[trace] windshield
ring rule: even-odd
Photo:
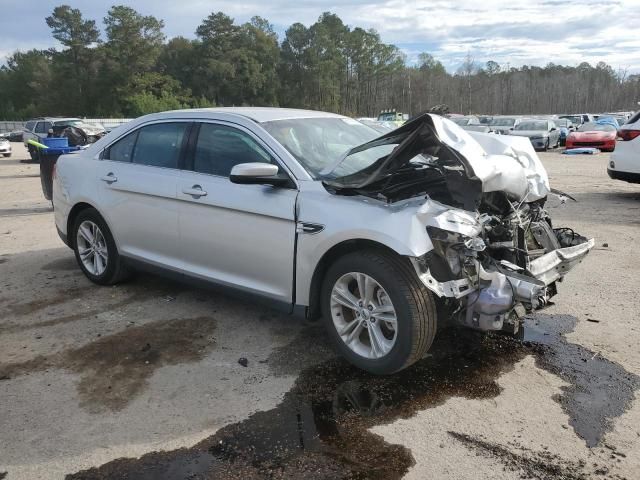
[[[354,147],[360,145],[380,136],[379,132],[351,118],[306,118],[302,119],[288,119],[267,122],[260,124],[315,178],[320,177],[322,171],[334,165],[350,150]],[[391,151],[392,147],[388,145],[371,149],[349,156],[333,173],[337,175],[346,175],[363,169]]]
[[[518,130],[547,130],[547,122],[541,121],[526,121],[528,122],[523,122],[518,125],[515,129]]]
[[[605,123],[586,123],[579,128],[579,131],[583,132],[590,131],[618,131],[613,125]]]
[[[507,126],[512,127],[515,123],[515,119],[513,118],[493,118],[489,124],[495,126]]]

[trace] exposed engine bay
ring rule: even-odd
[[[567,227],[554,228],[550,217],[544,208],[542,200],[517,205],[498,191],[486,194],[479,211],[479,221],[482,227],[477,236],[470,237],[435,227],[426,227],[435,249],[415,261],[415,266],[426,286],[441,296],[449,299],[454,318],[466,326],[483,330],[507,330],[516,334],[524,316],[531,311],[544,308],[557,292],[556,282],[561,282],[565,274],[586,255],[595,243]]]
[[[557,292],[557,284],[593,248],[594,242],[566,227],[555,227],[544,205],[552,193],[547,174],[528,139],[464,131],[452,122],[438,116],[424,115],[381,137],[353,149],[344,156],[345,161],[363,151],[391,145],[393,149],[373,163],[351,174],[325,179],[327,188],[339,195],[361,195],[395,205],[422,195],[427,199],[416,210],[415,217],[425,228],[433,247],[425,254],[411,259],[422,283],[447,303],[455,319],[466,326],[483,330],[507,330],[516,334],[526,313],[545,307]]]

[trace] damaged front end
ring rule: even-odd
[[[363,195],[393,203],[424,195],[427,200],[417,207],[414,217],[431,241],[432,249],[411,259],[421,282],[449,305],[454,318],[464,325],[481,330],[506,330],[516,334],[526,313],[545,307],[557,292],[556,284],[587,255],[595,243],[567,228],[555,228],[544,206],[551,192],[546,172],[529,141],[523,138],[466,132],[448,120],[432,115],[423,115],[388,134],[351,150],[343,158],[342,171],[349,171],[347,162],[357,163],[360,153],[391,147],[373,163],[344,175],[328,174],[324,181],[328,189],[343,195]]]
[[[556,284],[576,265],[580,263],[594,245],[594,239],[589,240],[567,228],[554,228],[540,201],[516,206],[504,196],[503,201],[512,211],[497,211],[494,199],[500,195],[492,194],[493,202],[483,203],[478,213],[476,233],[465,235],[444,229],[437,215],[426,223],[441,225],[425,227],[434,248],[424,256],[412,259],[415,269],[425,286],[447,301],[452,308],[452,316],[463,325],[482,330],[505,330],[516,334],[524,316],[531,311],[544,308],[557,292]]]

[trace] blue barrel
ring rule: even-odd
[[[69,146],[67,137],[46,137],[41,140],[41,143],[45,145],[50,148],[54,148],[56,149],[61,148],[65,148]]]

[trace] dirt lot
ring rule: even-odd
[[[125,285],[108,288],[90,284],[76,266],[73,254],[56,236],[50,205],[42,198],[37,166],[18,162],[27,155],[21,145],[14,144],[14,157],[0,160],[0,479],[99,478],[379,478],[515,479],[520,478],[640,478],[640,402],[634,398],[640,383],[639,273],[640,187],[610,180],[604,171],[609,155],[565,157],[556,153],[541,154],[555,187],[568,192],[579,201],[551,208],[557,226],[567,225],[597,240],[595,249],[559,289],[554,305],[528,320],[524,342],[498,336],[452,331],[439,335],[428,357],[400,375],[380,379],[359,372],[334,357],[320,328],[218,294],[143,274]]]

